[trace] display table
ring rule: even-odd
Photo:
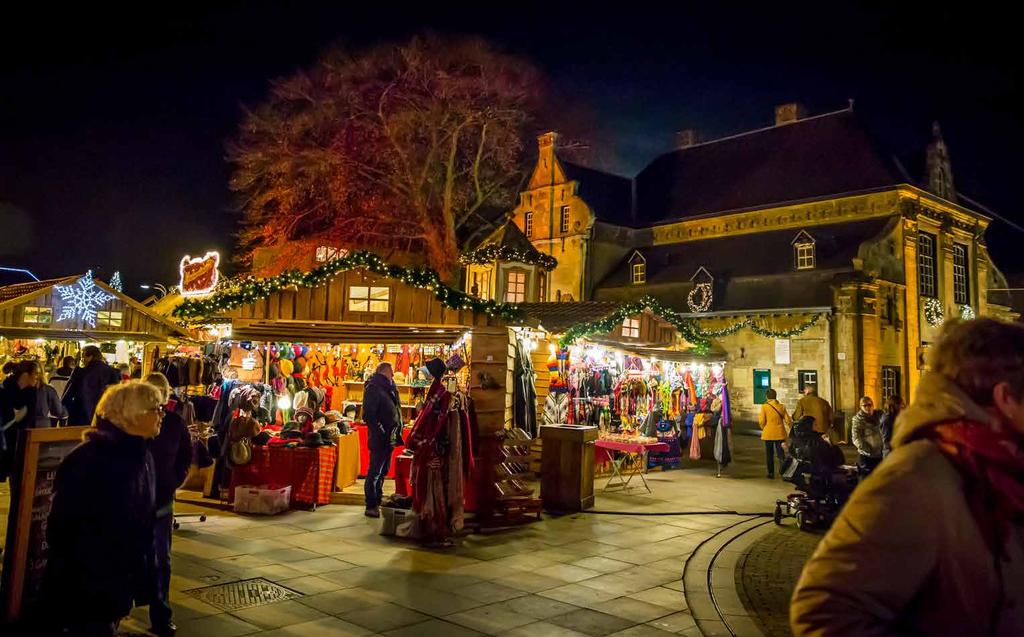
[[[647,466],[647,454],[651,452],[669,452],[669,445],[663,442],[649,443],[612,441],[599,439],[595,443],[596,448],[612,454],[611,461],[612,474],[603,490],[620,489],[628,492],[630,483],[634,476],[639,475],[644,487],[648,493],[652,492],[644,476]]]
[[[329,504],[335,481],[335,468],[338,458],[338,447],[263,447],[253,446],[250,464],[232,468],[230,486],[232,495],[236,486],[251,485],[267,485],[275,487],[291,486],[291,504],[316,505]]]
[[[337,440],[338,458],[335,484],[338,491],[356,483],[360,468],[360,440],[357,434],[341,435]]]

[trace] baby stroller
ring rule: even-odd
[[[806,530],[813,528],[828,528],[858,483],[859,473],[856,467],[843,464],[844,460],[841,450],[824,440],[821,435],[813,430],[814,418],[808,417],[795,424],[791,432],[789,453],[782,467],[782,478],[796,487],[798,491],[787,496],[786,500],[777,500],[774,513],[774,522],[779,525],[784,517],[795,517],[799,529]]]

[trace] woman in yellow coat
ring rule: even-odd
[[[782,445],[787,438],[787,432],[792,424],[791,418],[785,408],[777,399],[777,392],[769,387],[766,392],[767,402],[762,405],[759,415],[758,423],[762,431],[761,438],[764,442],[767,468],[767,477],[773,480],[775,471],[774,458],[778,457],[780,465],[780,473],[784,454]]]

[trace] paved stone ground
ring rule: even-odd
[[[776,527],[751,547],[744,560],[737,564],[736,575],[737,591],[744,604],[754,616],[767,637],[789,637],[791,633],[788,620],[789,602],[803,567],[824,534],[800,531],[791,520],[787,520],[781,527]]]
[[[254,634],[283,636],[322,635],[460,636],[467,635],[634,635],[699,634],[683,595],[681,577],[684,562],[698,544],[740,518],[727,512],[770,512],[775,499],[788,492],[788,484],[763,478],[763,448],[757,438],[736,436],[736,460],[723,478],[715,478],[712,463],[688,463],[687,469],[649,474],[653,494],[598,494],[596,510],[606,512],[553,517],[511,531],[467,537],[449,550],[431,550],[378,535],[379,521],[363,517],[361,507],[327,506],[313,512],[293,511],[271,518],[202,509],[210,517],[206,523],[185,523],[175,535],[171,597],[181,637],[230,637]],[[301,593],[300,598],[228,612],[200,600],[190,590],[259,576]],[[145,609],[136,609],[123,628],[142,632],[148,625]],[[670,515],[681,511],[719,512],[696,515]],[[200,510],[183,504],[178,513]],[[669,515],[627,515],[639,512]]]

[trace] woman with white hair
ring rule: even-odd
[[[60,633],[76,635],[115,635],[119,621],[130,613],[133,604],[146,605],[152,596],[153,548],[156,480],[148,444],[160,431],[164,402],[160,391],[148,383],[136,382],[108,387],[97,405],[92,430],[85,435],[85,440],[66,457],[55,474],[53,503],[45,532],[50,549],[39,608],[52,610],[40,613],[41,621]]]

